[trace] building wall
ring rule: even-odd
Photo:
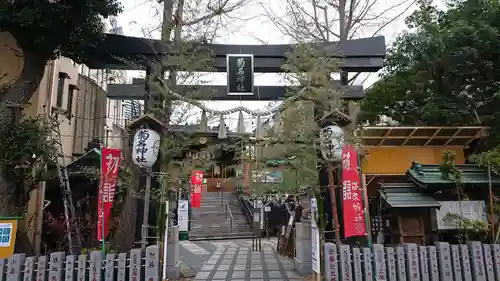
[[[417,161],[423,164],[439,164],[442,162],[443,150],[444,148],[435,148],[417,147],[413,148],[409,147],[376,147],[372,148],[369,148],[367,157],[362,162],[363,174],[390,175],[404,175],[409,168],[412,161]],[[465,164],[465,159],[463,149],[457,148],[448,148],[447,149],[456,152],[456,164]]]
[[[93,135],[103,141],[106,115],[106,95],[103,89],[95,82],[79,74],[89,70],[67,58],[60,58],[53,61],[48,62],[42,79],[38,88],[23,111],[24,115],[32,117],[38,116],[42,117],[52,113],[59,113],[60,129],[66,165],[72,162],[73,156],[81,154],[86,146],[85,140]],[[0,31],[0,52],[2,56],[0,63],[0,83],[7,83],[16,79],[21,72],[23,67],[22,52],[14,38],[8,33]],[[74,87],[73,96],[70,103],[70,87]],[[56,104],[60,93],[60,105]],[[60,84],[59,77],[65,77]]]
[[[75,138],[73,154],[79,155],[84,153],[88,143],[95,139],[105,142],[106,106],[106,92],[95,82],[91,79],[83,75],[79,75],[79,80],[78,85],[80,89],[77,99],[76,106],[75,128],[74,133]]]

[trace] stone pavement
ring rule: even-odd
[[[293,261],[288,258],[279,256],[275,251],[276,239],[268,240],[262,238],[262,252],[252,251],[251,243],[251,239],[245,240],[217,241],[203,241],[197,242],[181,241],[180,250],[181,259],[192,267],[197,273],[194,280],[212,281],[258,281],[262,280],[269,281],[298,281],[302,279],[294,272],[293,265]]]

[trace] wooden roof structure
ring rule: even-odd
[[[483,126],[395,126],[391,127],[387,126],[366,126],[361,129],[360,139],[364,147],[369,147],[457,147],[465,147],[470,144],[473,140],[486,136],[488,128]]]

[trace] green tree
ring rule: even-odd
[[[0,103],[11,102],[23,104],[28,102],[39,85],[44,73],[46,62],[61,56],[80,62],[85,56],[84,47],[97,43],[98,38],[103,35],[105,28],[102,17],[106,18],[111,15],[116,15],[122,10],[119,0],[90,1],[86,0],[69,1],[65,0],[42,0],[38,1],[18,0],[1,0],[0,5],[0,31],[9,32],[17,41],[22,50],[22,54],[24,62],[22,71],[18,79],[0,90]],[[12,118],[12,111],[3,109],[0,113],[0,132],[4,133],[10,129]]]
[[[447,125],[492,124],[498,115],[497,111],[500,101],[497,97],[500,78],[500,11],[500,2],[493,0],[448,0],[446,12],[438,9],[428,0],[419,0],[419,7],[406,21],[409,30],[401,34],[389,50],[381,80],[371,87],[362,105],[361,121],[377,121],[380,115],[386,115],[403,124]]]

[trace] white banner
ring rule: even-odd
[[[178,203],[178,211],[177,209],[178,215],[178,219],[179,231],[188,231],[189,211],[189,209],[188,200],[179,200]]]
[[[316,220],[314,213],[311,222],[311,230],[312,252],[312,267],[314,272],[319,273],[320,273],[320,261],[321,263],[320,254],[320,238],[319,231],[317,227]]]

